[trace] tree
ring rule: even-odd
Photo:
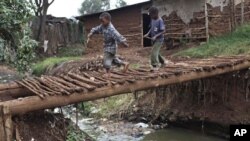
[[[5,0],[0,2],[0,56],[0,60],[15,66],[20,71],[24,71],[28,70],[31,63],[31,61],[34,57],[34,50],[36,46],[37,45],[35,41],[30,38],[30,28],[29,30],[28,24],[32,17],[31,9],[31,5],[24,0]]]
[[[115,4],[116,8],[127,6],[126,5],[128,4],[123,0],[116,0],[116,6]]]
[[[83,14],[88,14],[93,13],[100,12],[110,9],[110,0],[85,0],[82,4],[80,9],[79,10],[80,13]]]
[[[36,39],[38,41],[40,41],[40,43],[43,43],[45,38],[45,32],[46,20],[48,9],[50,6],[55,0],[30,0],[30,1],[35,7],[34,9],[35,15],[39,17],[40,19],[40,23],[38,33]]]

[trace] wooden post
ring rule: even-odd
[[[241,0],[241,25],[244,24],[244,2],[245,4],[244,0]]]
[[[4,119],[3,116],[4,118],[3,113],[4,113],[3,110],[3,106],[0,106],[0,140],[3,141],[7,138],[5,136],[4,123]]]
[[[233,16],[232,14],[233,18],[233,31],[236,27],[237,25],[236,22],[237,24],[236,20],[235,9],[235,0],[232,0],[232,6],[233,14],[232,12]]]
[[[231,32],[235,31],[234,30],[234,22],[235,24],[234,19],[234,0],[230,0],[230,22]]]
[[[12,141],[13,138],[12,137],[13,128],[11,115],[10,113],[10,109],[8,107],[4,106],[0,106],[0,140],[3,141]]]
[[[209,24],[208,13],[207,0],[205,0],[205,20],[206,34],[206,39],[208,43],[209,40]]]

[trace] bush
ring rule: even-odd
[[[0,57],[0,61],[3,61],[15,66],[19,71],[23,72],[28,70],[30,65],[31,60],[34,58],[34,48],[38,45],[35,41],[30,38],[30,30],[28,26],[28,22],[30,21],[32,16],[31,7],[30,3],[25,0],[5,0],[0,2],[0,52],[1,50]]]

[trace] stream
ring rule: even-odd
[[[89,135],[93,138],[98,141],[225,141],[227,140],[211,136],[203,135],[204,134],[198,132],[194,132],[189,130],[177,128],[169,128],[157,130],[152,129],[150,126],[144,123],[134,123],[123,121],[114,121],[103,118],[100,119],[88,118],[80,116],[78,118],[78,125],[80,129]],[[76,117],[72,109],[69,111],[69,109],[63,111],[66,117],[71,119],[74,122],[76,122]]]
[[[145,136],[143,140],[141,141],[227,141],[219,138],[203,135],[200,133],[195,132],[183,129],[173,128],[168,128],[170,129],[159,130],[151,134]]]

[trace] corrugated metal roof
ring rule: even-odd
[[[122,7],[114,9],[112,9],[100,12],[92,13],[79,16],[78,16],[74,18],[78,19],[90,16],[102,14],[100,13],[105,12],[110,12],[117,11],[127,8],[131,7],[136,6],[147,4],[149,4],[153,1],[152,0],[148,0],[148,1],[143,2],[131,5],[129,5]]]

